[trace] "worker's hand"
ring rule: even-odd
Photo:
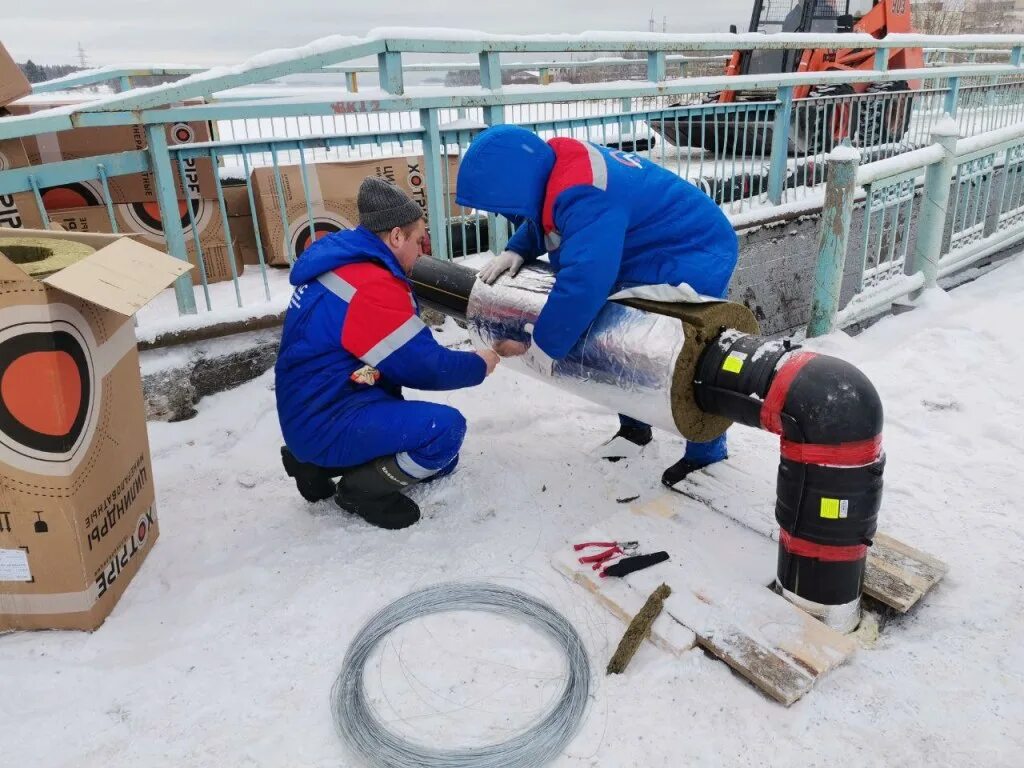
[[[494,350],[500,357],[515,357],[523,355],[527,353],[529,346],[525,343],[509,339],[505,339],[494,344]]]
[[[493,373],[500,359],[498,355],[493,350],[475,350],[476,354],[484,360],[486,367],[486,375],[488,376]]]
[[[506,249],[499,255],[490,260],[478,273],[478,278],[485,283],[491,285],[503,274],[507,271],[514,278],[524,264],[524,258],[518,254]]]

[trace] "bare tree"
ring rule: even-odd
[[[933,0],[929,2],[920,2],[912,5],[912,22],[914,31],[923,34],[945,35],[960,34],[964,29],[964,25],[966,9],[966,0]]]

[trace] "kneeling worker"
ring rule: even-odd
[[[400,189],[381,179],[367,178],[358,191],[359,227],[330,235],[313,243],[292,266],[290,281],[296,287],[287,312],[275,373],[278,416],[286,445],[281,451],[285,469],[307,501],[321,501],[333,495],[338,506],[388,530],[406,527],[419,520],[418,504],[401,492],[412,485],[453,471],[467,426],[459,410],[437,403],[405,400],[400,389],[449,390],[478,385],[494,370],[499,358],[493,351],[463,352],[443,348],[419,318],[411,287],[406,277],[421,254],[426,231],[421,208]]]

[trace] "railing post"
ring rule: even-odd
[[[780,103],[776,110],[773,129],[768,189],[768,198],[773,204],[778,205],[782,203],[782,193],[788,168],[788,156],[789,134],[793,108],[793,90],[791,86],[783,86],[778,89],[777,98]]]
[[[888,71],[889,67],[889,63],[890,49],[880,47],[875,49],[875,56],[874,65],[876,70],[881,71]]]
[[[931,142],[941,145],[944,151],[943,159],[926,167],[924,191],[918,222],[918,228],[911,263],[907,270],[908,274],[922,273],[924,277],[923,290],[934,287],[937,281],[949,200],[951,181],[956,166],[956,146],[958,133],[956,123],[947,116],[940,120],[932,131]],[[912,298],[920,294],[919,290]]]
[[[165,126],[160,124],[146,125],[148,149],[155,178],[157,197],[160,213],[161,225],[166,242],[167,252],[174,257],[188,261],[186,245],[179,210],[175,179],[168,149]],[[175,280],[175,292],[180,315],[197,313],[191,273],[187,272]]]
[[[551,83],[550,75],[550,71],[548,67],[541,67],[539,71],[539,85],[547,85]]]
[[[813,287],[811,314],[807,330],[808,338],[823,335],[831,331],[839,306],[850,225],[856,194],[856,176],[861,154],[846,140],[829,154],[827,181],[822,216],[819,252]]]
[[[353,71],[346,73],[346,78],[347,90],[352,93],[358,93],[358,73]]]
[[[500,54],[495,52],[484,52],[479,54],[479,62],[481,86],[491,91],[500,91],[502,87],[502,81],[500,59]],[[483,107],[484,120],[487,125],[495,125],[504,123],[504,107],[500,105],[492,105]]]
[[[381,88],[389,94],[398,95],[404,94],[404,88],[402,68],[402,56],[400,52],[389,52],[378,53],[378,66]]]
[[[1022,59],[1022,46],[1016,46],[1011,49],[1010,63],[1014,66],[1021,67]]]
[[[958,100],[959,96],[960,81],[960,77],[954,77],[949,79],[948,87],[950,87],[945,100],[944,111],[951,116],[955,116],[957,113]]]
[[[479,56],[479,63],[481,86],[492,91],[500,91],[502,84],[500,58],[500,54],[496,52],[481,52]],[[508,236],[506,219],[489,212],[487,216],[488,234],[488,240],[490,248],[494,253],[499,253],[504,250],[508,240]],[[505,112],[502,104],[483,107],[484,122],[488,125],[497,125],[505,123]]]
[[[119,85],[119,92],[125,92],[133,89],[132,88],[131,77],[127,76],[121,76],[118,81]]]
[[[440,137],[438,111],[434,109],[420,109],[421,124],[424,128],[423,143],[424,161],[427,187],[428,222],[432,257],[450,260],[448,248],[448,224],[445,219],[446,199],[448,192],[445,186],[441,165],[443,148]],[[447,156],[442,160],[447,163]]]
[[[666,55],[664,51],[653,51],[648,52],[647,67],[647,80],[655,82],[660,82],[666,80]]]

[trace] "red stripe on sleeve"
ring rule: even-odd
[[[338,275],[354,286],[355,294],[348,307],[342,330],[341,341],[343,347],[357,357],[362,357],[415,314],[408,285],[383,268],[369,263],[360,263],[342,267],[335,271]]]

